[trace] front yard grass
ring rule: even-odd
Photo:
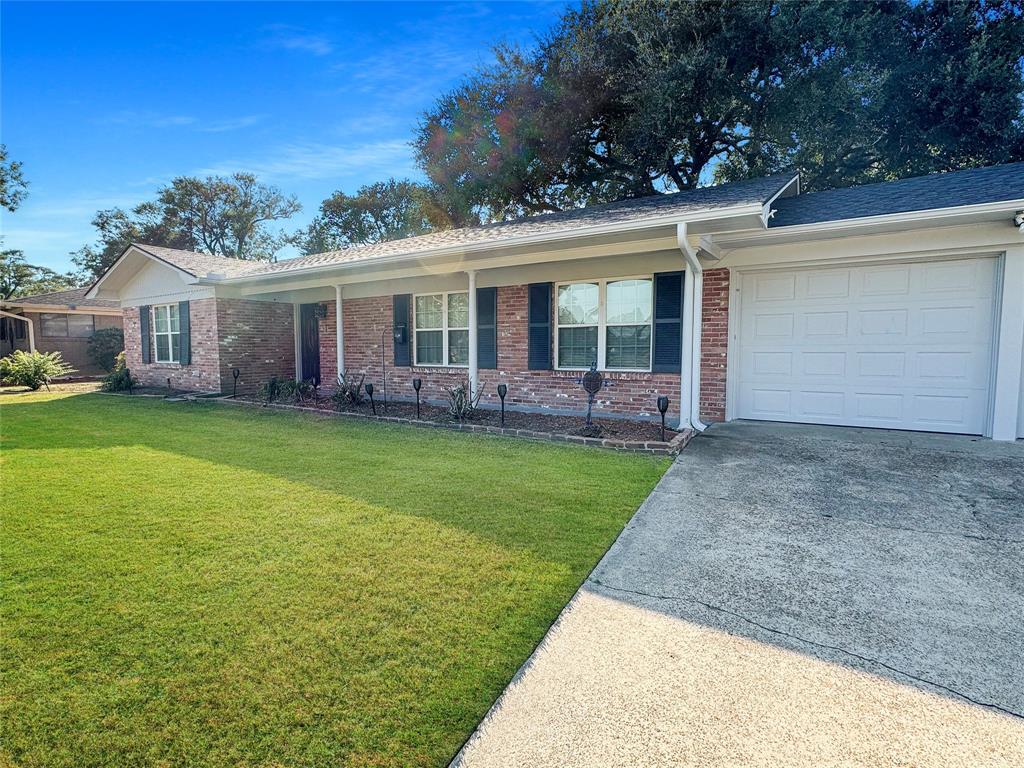
[[[1,399],[2,540],[0,762],[21,766],[440,766],[450,759],[664,471],[668,461],[595,450],[204,403],[174,403],[90,394],[34,393]]]

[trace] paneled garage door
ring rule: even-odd
[[[996,259],[975,259],[747,273],[742,277],[737,414],[738,418],[979,434],[985,429],[989,399]]]

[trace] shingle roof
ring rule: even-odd
[[[77,307],[117,308],[121,305],[116,301],[84,298],[88,288],[79,288],[68,290],[51,292],[24,297],[19,297],[5,300],[4,304],[14,306],[49,305]]]
[[[265,263],[245,260],[139,243],[132,243],[133,246],[196,277],[204,277],[211,273],[227,277],[241,276],[259,270]]]
[[[778,200],[772,205],[776,212],[769,222],[770,229],[788,226],[882,215],[1024,199],[1024,162],[935,174],[913,178],[799,195]]]
[[[767,177],[719,185],[683,192],[657,195],[486,225],[441,231],[424,235],[306,256],[273,263],[263,263],[249,274],[270,274],[312,267],[355,262],[390,256],[412,255],[440,248],[478,245],[526,236],[568,232],[596,225],[641,221],[652,217],[714,210],[751,204],[764,204],[793,180],[795,174],[781,174]]]

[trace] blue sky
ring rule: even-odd
[[[418,178],[409,144],[419,114],[475,66],[489,61],[491,44],[502,41],[530,44],[556,21],[564,2],[510,3],[39,3],[3,2],[0,7],[2,74],[0,134],[13,159],[21,160],[30,186],[28,199],[16,213],[2,215],[3,247],[24,249],[28,262],[62,270],[71,268],[69,252],[95,239],[89,220],[101,208],[133,205],[153,197],[157,188],[177,175],[250,171],[298,197],[304,210],[287,224],[288,230],[308,222],[325,196],[390,176]]]

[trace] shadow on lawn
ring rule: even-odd
[[[489,436],[428,430],[325,416],[233,407],[206,402],[169,403],[151,399],[76,395],[42,402],[11,402],[6,406],[19,417],[5,420],[4,443],[8,450],[99,448],[137,445],[258,472],[334,492],[400,513],[427,517],[481,537],[569,567],[582,579],[661,476],[667,460],[570,446],[560,446]]]

